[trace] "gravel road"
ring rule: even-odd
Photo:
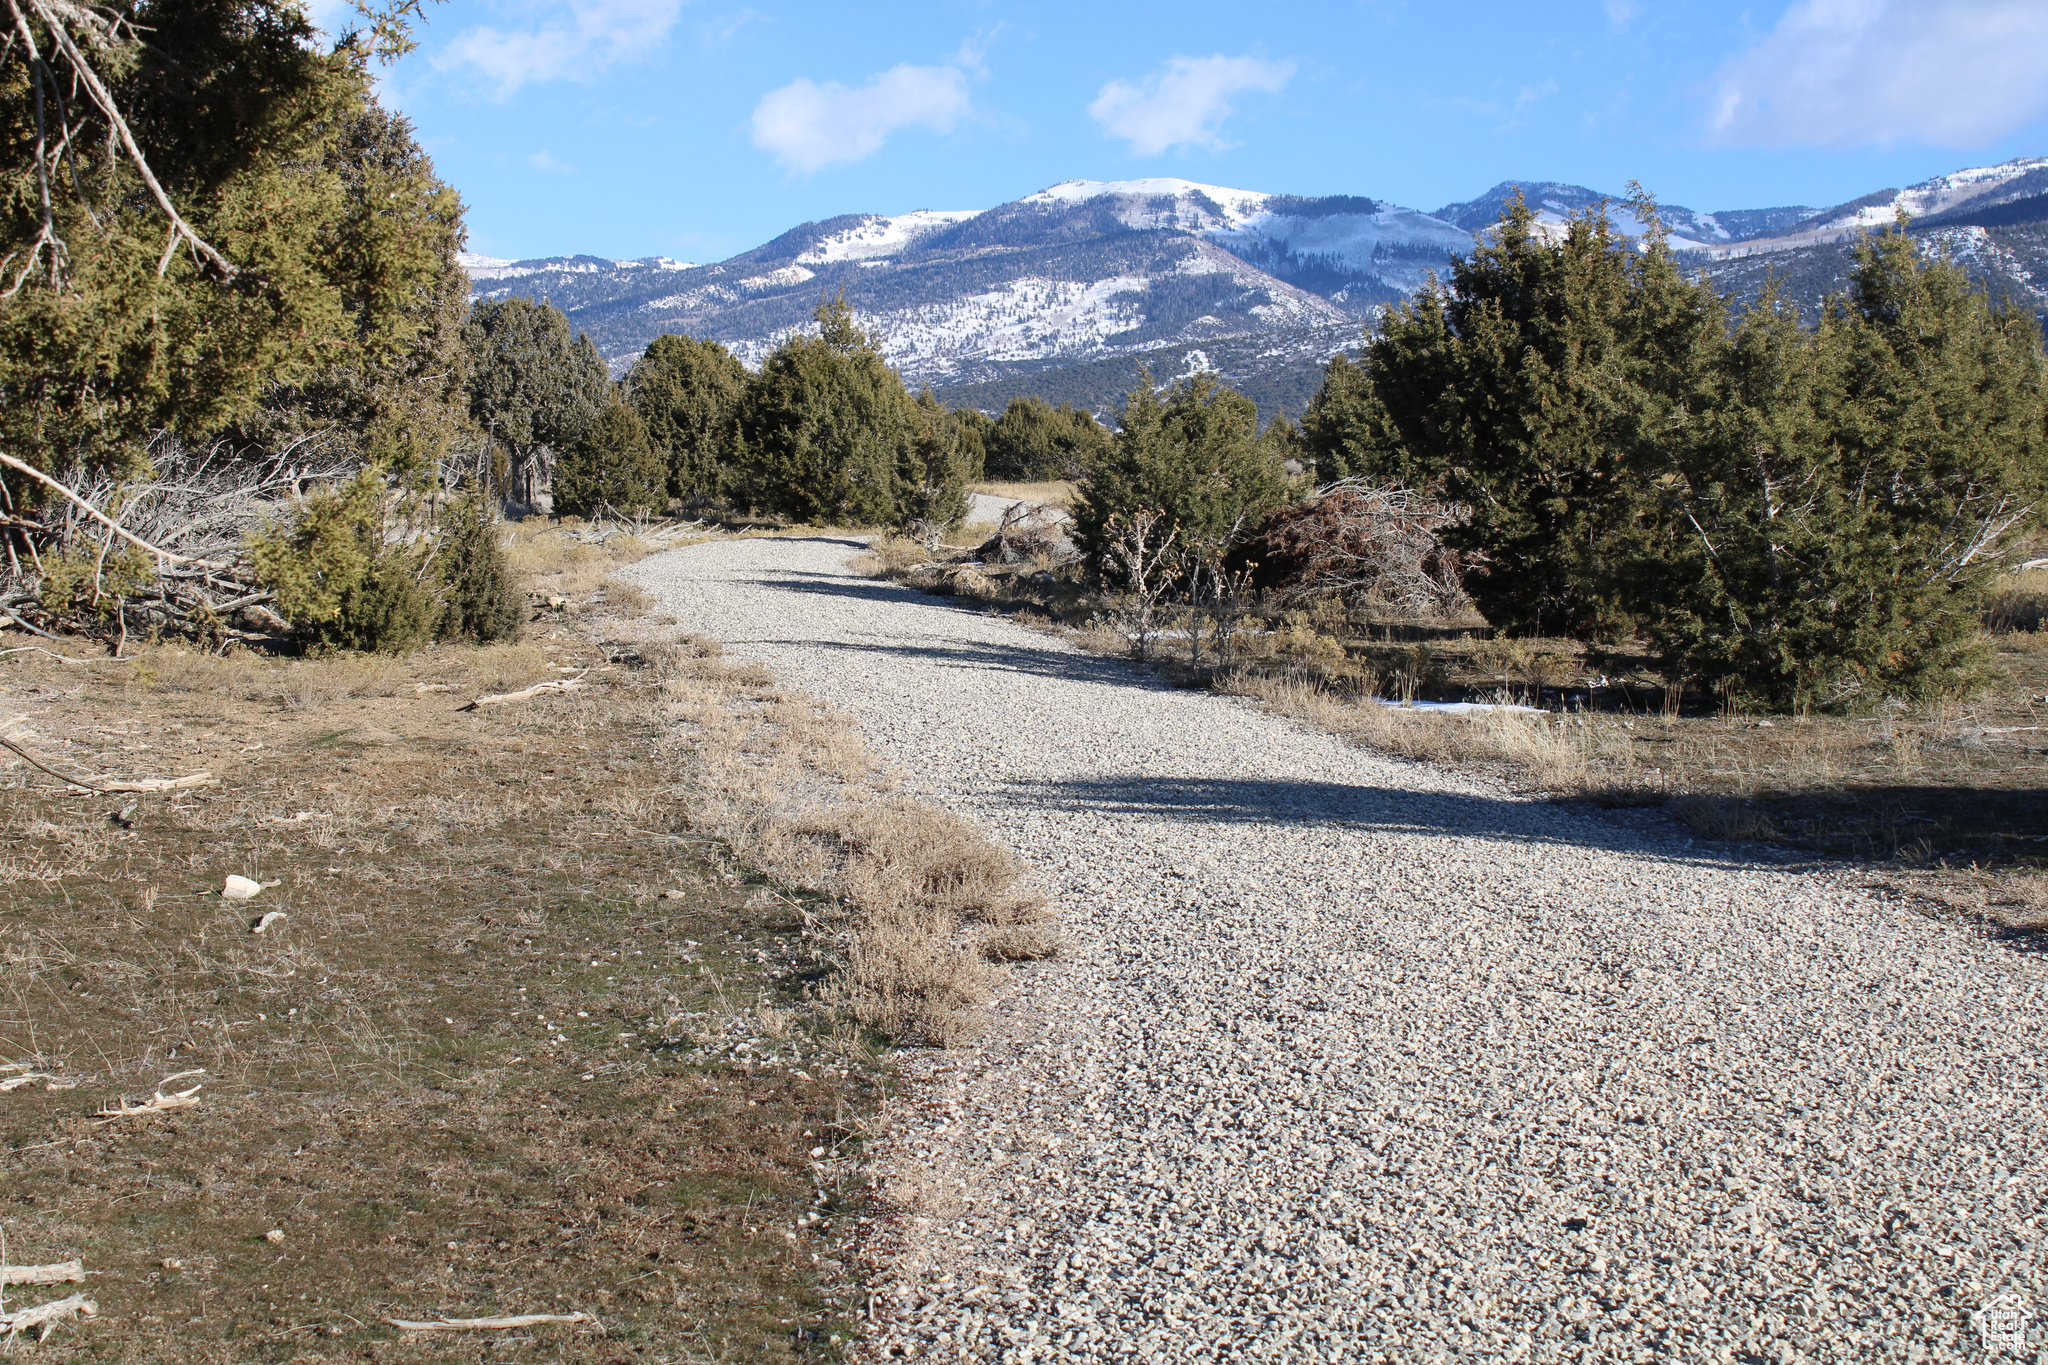
[[[885,1192],[904,1210],[877,1233],[884,1264],[870,1357],[1008,1361],[1731,1360],[1985,1360],[1972,1313],[1995,1292],[2024,1294],[2048,1327],[2048,1106],[2041,1055],[2045,961],[1873,896],[1852,872],[1802,870],[1682,836],[1658,815],[1623,817],[1525,799],[1487,780],[1366,752],[1234,700],[1180,691],[963,605],[857,577],[844,566],[856,543],[823,538],[726,541],[656,556],[627,572],[684,624],[858,715],[871,742],[924,795],[978,820],[1025,859],[1063,907],[1073,946],[1061,960],[1018,970],[990,1037],[976,1049],[922,1056],[879,1159]]]

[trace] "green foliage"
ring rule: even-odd
[[[1157,513],[1164,533],[1173,533],[1175,553],[1205,559],[1217,557],[1257,526],[1262,516],[1286,500],[1291,488],[1271,450],[1258,441],[1256,405],[1204,372],[1174,385],[1163,401],[1145,376],[1119,412],[1120,428],[1111,447],[1091,472],[1074,513],[1076,543],[1101,574],[1121,529],[1148,514]]]
[[[1722,301],[1707,284],[1682,277],[1654,229],[1639,252],[1623,248],[1599,212],[1575,218],[1560,241],[1539,241],[1526,207],[1513,202],[1487,245],[1454,268],[1450,289],[1428,289],[1386,317],[1361,366],[1333,363],[1303,425],[1321,477],[1359,475],[1443,489],[1467,514],[1444,538],[1479,561],[1466,586],[1490,621],[1513,633],[1646,638],[1670,674],[1770,705],[1799,709],[1966,690],[1978,673],[1973,636],[2001,537],[2034,519],[2048,486],[2048,414],[2039,328],[2029,316],[1994,309],[1953,262],[1923,262],[1900,232],[1862,244],[1850,295],[1833,300],[1816,331],[1769,293],[1728,328]]]
[[[634,516],[665,506],[668,468],[649,438],[645,424],[633,408],[616,401],[601,410],[561,458],[555,481],[555,508],[560,514],[590,517],[606,511]]]
[[[433,639],[500,640],[517,634],[521,606],[498,534],[498,521],[479,493],[457,502],[437,535],[392,534],[393,503],[385,477],[372,469],[340,489],[313,494],[292,524],[251,538],[249,549],[259,580],[275,594],[278,613],[293,623],[303,643],[319,647],[403,654]]]
[[[740,502],[802,522],[859,525],[905,525],[930,499],[918,491],[939,462],[961,458],[941,451],[919,452],[919,444],[931,437],[928,417],[881,355],[881,339],[859,327],[844,297],[823,301],[815,312],[818,335],[794,334],[765,359],[759,372],[751,378],[737,418],[733,463],[733,492]]]
[[[1466,586],[1490,622],[1517,633],[1617,638],[1632,629],[1618,577],[1649,490],[1637,473],[1648,451],[1667,439],[1686,403],[1685,387],[1718,347],[1725,328],[1717,296],[1682,280],[1659,233],[1651,232],[1641,252],[1627,250],[1600,209],[1574,217],[1558,243],[1544,241],[1519,196],[1508,205],[1490,241],[1454,265],[1449,290],[1425,289],[1406,305],[1388,312],[1363,364],[1363,380],[1316,412],[1319,447],[1347,463],[1346,471],[1423,487],[1438,483],[1470,516],[1445,539],[1480,558]]]
[[[1038,397],[1013,397],[986,437],[988,475],[992,478],[1026,480],[1080,480],[1101,460],[1112,444],[1113,436],[1088,413],[1063,403],[1057,408]]]
[[[525,598],[518,588],[502,538],[501,522],[493,505],[479,488],[452,503],[443,515],[435,567],[444,588],[444,606],[436,631],[439,639],[489,643],[515,638],[524,618]]]
[[[680,498],[715,497],[732,423],[748,379],[746,368],[722,345],[709,340],[666,334],[656,337],[624,377],[625,398],[644,423],[649,440],[666,465],[668,494]]]
[[[1769,296],[1744,315],[1702,388],[1699,421],[1662,448],[1657,483],[1663,497],[1640,566],[1631,576],[1649,637],[1672,671],[1746,699],[1792,710],[1834,706],[1887,695],[1919,697],[1968,690],[1980,673],[1977,627],[1986,593],[1999,565],[1995,542],[2048,494],[2048,438],[2044,438],[2043,358],[2032,318],[1992,308],[1952,262],[1921,263],[1903,233],[1862,244],[1850,296],[1834,299],[1817,332],[1803,331],[1795,311]]]
[[[365,376],[406,366],[441,321],[453,282],[447,270],[461,234],[460,203],[413,148],[403,126],[374,108],[363,49],[321,50],[299,5],[281,0],[183,0],[116,6],[148,41],[124,37],[90,51],[164,188],[201,237],[225,254],[233,273],[166,245],[166,220],[95,106],[71,87],[65,108],[74,130],[55,169],[49,224],[64,245],[60,256],[37,244],[43,228],[36,147],[34,69],[14,46],[0,71],[0,257],[12,261],[3,287],[22,286],[0,311],[0,442],[49,470],[93,469],[122,477],[143,468],[143,441],[158,429],[200,438],[248,416],[275,387],[304,385],[339,367]],[[43,113],[54,137],[63,80],[44,81]],[[32,505],[39,497],[26,486],[12,489]],[[51,36],[30,23],[46,52]]]
[[[980,468],[967,443],[966,429],[926,388],[915,401],[915,429],[903,452],[905,457],[899,469],[899,506],[896,521],[905,527],[923,521],[939,526],[953,526],[967,513],[968,501],[966,486]]]
[[[295,522],[285,529],[252,536],[248,550],[259,580],[275,594],[279,614],[316,629],[336,620],[353,593],[366,581],[382,548],[385,513],[385,486],[379,475],[368,470],[344,488],[312,494]]]
[[[962,449],[971,471],[970,477],[977,480],[988,476],[988,442],[995,422],[983,412],[974,407],[955,407],[951,413],[959,429]]]
[[[508,457],[511,496],[530,506],[542,507],[560,455],[580,440],[593,421],[613,403],[607,368],[587,337],[573,337],[567,317],[549,304],[512,297],[475,304],[461,332],[469,368],[470,416]]]

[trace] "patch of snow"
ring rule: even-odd
[[[1391,708],[1447,714],[1468,714],[1501,711],[1534,714],[1541,714],[1539,708],[1516,704],[1458,702],[1452,703],[1421,701],[1399,701],[1375,698],[1380,704]]]
[[[745,278],[738,282],[740,288],[753,291],[798,285],[815,277],[815,272],[798,265],[791,265],[761,275]]]
[[[979,215],[982,210],[918,211],[892,217],[870,214],[858,226],[830,235],[796,258],[799,264],[822,264],[894,255],[913,246],[916,242]]]

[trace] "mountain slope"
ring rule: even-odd
[[[717,264],[569,256],[516,262],[466,256],[475,298],[544,297],[564,309],[620,371],[662,331],[712,337],[754,364],[790,330],[805,325],[820,298],[843,291],[912,385],[930,385],[948,400],[995,409],[1011,395],[1032,392],[1106,412],[1146,368],[1161,379],[1209,367],[1259,400],[1263,413],[1300,412],[1328,355],[1358,344],[1361,326],[1470,249],[1519,187],[1547,231],[1559,231],[1569,216],[1607,202],[1618,232],[1633,239],[1642,229],[1618,198],[1583,186],[1541,181],[1503,182],[1474,199],[1426,213],[1362,196],[1299,197],[1162,178],[1115,182],[1069,181],[990,209],[847,215],[803,225]],[[1819,211],[1805,206],[1711,211],[1661,206],[1675,248],[1726,293],[1754,298],[1768,278],[1811,313],[1846,281],[1853,237],[1909,213],[1928,250],[1950,251],[1995,292],[2033,309],[2048,307],[2048,244],[2048,158],[1958,171]]]

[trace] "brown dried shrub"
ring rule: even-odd
[[[1249,573],[1253,588],[1293,600],[1336,596],[1357,610],[1414,618],[1469,616],[1473,607],[1462,586],[1465,561],[1439,539],[1441,530],[1460,519],[1463,510],[1407,488],[1348,479],[1322,488],[1306,500],[1275,511],[1253,536],[1233,551],[1225,563],[1231,572]]]

